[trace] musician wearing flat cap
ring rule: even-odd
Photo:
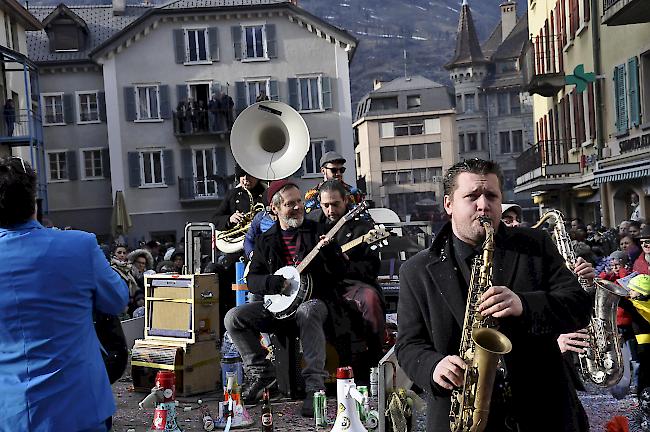
[[[328,151],[321,157],[320,162],[321,172],[323,175],[323,181],[319,183],[316,187],[307,191],[305,195],[305,209],[306,213],[310,213],[314,209],[320,208],[319,195],[319,190],[323,183],[329,180],[337,180],[343,184],[347,192],[347,204],[359,204],[364,200],[365,194],[357,188],[347,184],[343,180],[343,175],[346,170],[345,164],[347,160],[341,155],[334,151]]]

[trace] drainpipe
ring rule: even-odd
[[[604,109],[602,96],[603,92],[601,79],[597,78],[594,84],[594,105],[596,129],[596,140],[595,144],[597,152],[597,164],[603,159],[603,150],[605,142],[604,137],[603,113]],[[594,66],[594,72],[597,77],[601,76],[602,71],[601,66],[601,51],[599,11],[598,4],[598,0],[590,0],[592,13],[591,23],[593,60]],[[601,184],[599,188],[600,192],[601,212],[601,224],[609,227],[610,217],[610,211],[608,203],[608,197],[606,196],[607,188]]]

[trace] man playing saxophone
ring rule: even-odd
[[[470,280],[476,255],[482,255],[486,232],[481,219],[488,217],[494,232],[490,285],[479,298],[476,310],[482,316],[496,318],[500,332],[510,340],[513,349],[505,355],[495,379],[487,421],[486,431],[588,431],[588,422],[565,368],[556,340],[559,334],[573,332],[586,326],[590,317],[590,299],[569,270],[548,235],[538,230],[507,227],[500,222],[503,179],[499,166],[495,162],[473,159],[453,165],[444,176],[444,207],[451,220],[436,237],[430,249],[421,252],[402,266],[400,273],[400,296],[398,308],[398,334],[396,350],[399,363],[410,378],[428,394],[427,431],[450,431],[451,390],[462,386],[468,361],[459,350],[464,323],[467,297],[472,294]]]

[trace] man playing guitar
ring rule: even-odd
[[[252,403],[260,398],[264,389],[275,383],[275,373],[259,341],[260,332],[273,333],[284,328],[290,328],[297,325],[303,350],[304,367],[302,371],[307,395],[303,403],[302,414],[307,417],[313,417],[313,392],[325,389],[326,327],[331,331],[337,318],[338,305],[342,300],[336,289],[345,270],[346,266],[340,247],[323,235],[323,226],[305,219],[301,191],[291,180],[279,180],[271,183],[268,192],[272,211],[279,217],[277,223],[263,234],[256,243],[247,281],[250,292],[265,295],[285,293],[290,289],[288,281],[273,272],[287,265],[298,265],[313,248],[320,247],[318,254],[305,271],[314,279],[311,298],[298,306],[292,317],[288,319],[278,320],[265,308],[264,302],[256,301],[234,308],[225,315],[224,324],[242,357],[249,383],[242,393],[242,397],[246,403]]]

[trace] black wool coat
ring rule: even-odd
[[[229,190],[217,209],[213,218],[216,229],[222,231],[235,227],[229,220],[231,215],[238,211],[242,213],[249,213],[251,205],[248,193],[240,185],[230,190]],[[259,183],[250,191],[255,203],[261,203],[266,187],[261,183]]]
[[[495,236],[495,250],[493,264],[493,285],[502,285],[510,288],[522,299],[523,316],[500,319],[500,330],[512,341],[512,351],[504,357],[511,385],[513,414],[518,421],[522,432],[539,431],[586,431],[585,416],[567,372],[556,340],[559,334],[570,332],[586,327],[590,319],[591,301],[563,260],[549,236],[544,231],[522,228],[509,228],[501,223]],[[428,400],[427,431],[449,431],[450,392],[434,383],[432,375],[438,362],[448,355],[458,355],[466,306],[459,284],[451,249],[451,223],[447,223],[437,236],[430,249],[422,251],[407,261],[400,269],[400,290],[398,308],[398,333],[396,348],[399,364],[416,385],[426,391]],[[500,430],[491,425],[488,419],[488,431]]]

